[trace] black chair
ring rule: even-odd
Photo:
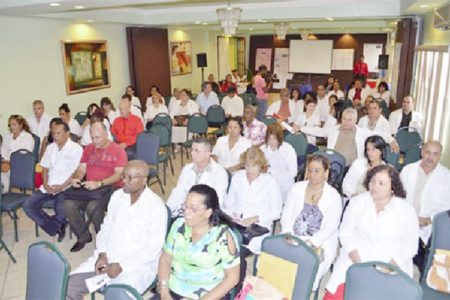
[[[84,123],[87,118],[87,112],[83,111],[81,111],[77,113],[74,118],[79,124],[80,126]]]
[[[153,120],[154,125],[155,124],[159,123],[163,124],[167,127],[169,128],[170,138],[170,143],[172,140],[172,127],[173,125],[172,120],[169,114],[165,113],[158,113]],[[175,149],[174,144],[171,143],[172,153],[172,155],[174,159],[176,158],[175,153]]]
[[[344,174],[345,170],[346,162],[345,158],[338,152],[332,149],[326,149],[320,150],[312,153],[316,155],[321,155],[327,158],[330,162],[330,170],[329,174],[328,183],[334,187],[339,191],[341,191]]]
[[[400,148],[400,152],[402,153],[406,153],[408,149],[413,147],[422,143],[422,138],[420,134],[420,132],[418,132],[416,128],[410,127],[403,127],[398,129],[397,133],[395,135],[395,139],[397,142]]]
[[[18,221],[17,211],[23,204],[28,195],[25,193],[28,191],[35,192],[35,166],[36,162],[34,154],[24,149],[19,149],[11,154],[10,161],[10,188],[9,192],[3,195],[1,206],[1,210],[8,213],[13,220],[15,237],[16,242],[18,242],[18,232],[17,219]],[[13,189],[18,189],[20,192],[12,192]]]
[[[157,134],[150,132],[143,132],[137,136],[137,143],[136,141],[137,149],[137,158],[146,162],[152,166],[156,166],[156,168],[151,168],[148,176],[148,180],[156,176],[156,181],[148,183],[151,185],[154,183],[158,183],[160,187],[163,194],[165,193],[162,183],[159,177],[159,159],[158,157],[160,145],[160,138]]]
[[[208,108],[206,116],[208,123],[209,126],[214,127],[219,128],[211,133],[217,136],[220,136],[224,134],[224,126],[226,123],[225,111],[224,110],[220,105],[213,105]]]
[[[186,155],[188,158],[188,153],[187,148],[191,148],[193,139],[189,139],[189,134],[206,136],[206,134],[208,130],[208,123],[207,118],[199,113],[194,113],[196,114],[191,115],[188,120],[187,131],[187,138],[186,142],[182,143],[181,146],[181,166],[183,167],[184,163],[183,162],[183,151],[186,147]]]
[[[388,163],[397,170],[400,171],[401,169],[399,161],[400,155],[400,153],[392,152],[390,145],[387,145],[385,151],[385,155],[387,163]]]
[[[1,216],[0,219],[0,250],[5,249],[6,252],[10,258],[15,264],[17,262],[9,249],[3,240],[2,237],[3,233],[2,222]],[[2,204],[3,189],[3,186],[0,180],[0,208]],[[0,157],[0,166],[1,164],[1,155]]]
[[[161,123],[153,123],[149,131],[158,135],[159,137],[159,144],[163,149],[163,151],[158,153],[158,158],[160,163],[163,163],[163,171],[164,185],[166,185],[166,174],[167,162],[169,162],[171,169],[172,175],[174,175],[174,170],[171,155],[170,157],[171,135],[171,130],[165,125]]]
[[[33,153],[35,157],[36,162],[40,161],[39,160],[40,144],[40,138],[36,135],[32,133],[31,134],[34,140],[34,146]]]
[[[268,126],[277,122],[277,121],[274,117],[269,115],[265,115],[261,120],[261,122],[262,122],[267,126]]]

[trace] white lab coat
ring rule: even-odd
[[[319,113],[320,117],[320,121],[326,122],[325,121],[326,119],[329,114],[329,110],[330,110],[328,97],[326,94],[323,98],[319,98],[319,96],[317,96],[318,103],[317,106]]]
[[[422,191],[419,217],[429,217],[432,219],[439,212],[450,210],[450,186],[449,182],[450,176],[450,170],[439,163],[434,170],[429,175],[429,177]],[[420,161],[406,165],[402,170],[401,174],[400,174],[403,185],[407,195],[406,200],[412,205],[414,205],[414,194],[417,181],[421,179],[417,177],[422,159]],[[420,237],[426,245],[431,234],[432,226],[428,225],[420,228]]]
[[[327,94],[328,98],[332,95],[336,95],[339,101],[342,98],[346,97],[345,96],[344,92],[342,90],[338,90],[337,92],[333,90],[329,91]]]
[[[130,196],[121,189],[116,191],[112,196],[108,207],[108,211],[96,240],[96,248],[92,256],[78,267],[72,274],[90,272],[95,271],[95,263],[100,252],[105,252],[110,263],[117,262],[123,268],[119,276],[111,280],[108,284],[128,284],[135,288],[139,293],[143,293],[149,286],[156,276],[157,272],[159,257],[161,253],[167,229],[167,210],[161,198],[146,187],[137,201],[132,206]]]
[[[280,187],[282,195],[283,202],[285,201],[287,194],[291,188],[294,183],[298,170],[297,163],[297,156],[295,151],[293,147],[287,142],[283,142],[275,151],[271,149],[267,144],[263,144],[260,148],[264,153],[267,160],[269,164],[269,169],[268,173],[273,176],[278,183]]]
[[[304,100],[300,99],[295,102],[294,100],[290,100],[294,103],[295,107],[295,113],[294,113],[297,119],[301,114],[305,113],[304,112]]]
[[[82,128],[81,127],[77,120],[73,119],[70,119],[68,124],[71,133],[76,135],[79,139],[82,136],[83,132]]]
[[[161,113],[165,113],[168,114],[168,110],[167,107],[163,104],[159,104],[158,108],[156,108],[153,104],[149,106],[147,106],[147,109],[144,115],[144,118],[145,122],[148,122],[153,120],[157,114]]]
[[[44,139],[47,135],[48,135],[50,130],[49,126],[52,119],[53,118],[44,112],[41,117],[39,121],[37,119],[35,115],[34,114],[30,116],[27,120],[31,132],[40,138],[40,141],[41,145]]]
[[[312,127],[305,127],[301,128],[301,131],[308,136],[309,135],[319,137],[327,137],[330,130],[337,125],[337,121],[335,117],[328,115],[323,126],[323,127],[314,126]]]
[[[315,246],[324,249],[324,261],[320,262],[318,273],[314,285],[314,290],[317,289],[319,281],[328,270],[335,258],[338,242],[338,231],[342,210],[342,200],[338,192],[331,186],[325,182],[321,198],[317,205],[323,215],[323,219],[321,225],[320,230],[312,236],[298,236],[303,240],[309,240]],[[310,181],[302,181],[294,184],[288,194],[281,218],[281,229],[282,233],[294,233],[294,225],[297,218],[302,211],[304,206],[304,199],[307,186]]]
[[[402,120],[402,116],[403,112],[401,108],[392,112],[389,117],[389,121],[391,130],[391,134],[395,134],[398,130]],[[423,126],[424,124],[422,115],[418,112],[414,111],[412,111],[412,117],[409,126],[414,128],[417,129],[420,134],[423,134]]]
[[[181,107],[181,100],[179,101],[175,101],[172,106],[172,107],[169,112],[171,118],[173,119],[175,116],[180,115],[181,115],[180,111]],[[189,99],[187,103],[187,106],[188,114],[191,115],[199,112],[199,109],[198,104],[194,101],[190,99]]]
[[[368,169],[369,169],[369,164],[367,158],[363,157],[364,158],[359,158],[354,161],[351,165],[345,177],[344,178],[342,188],[343,192],[346,196],[350,198],[368,190],[364,187],[364,183]]]
[[[368,191],[351,199],[349,204],[344,214],[344,217],[339,230],[339,237],[341,245],[340,253],[334,265],[332,273],[326,288],[329,292],[334,293],[339,285],[345,282],[345,278],[347,270],[353,263],[349,257],[349,253],[356,249],[360,256],[362,262],[373,261],[379,261],[388,262],[393,258],[400,268],[410,276],[413,277],[413,263],[412,259],[417,252],[418,236],[418,220],[414,208],[403,199],[395,197],[386,205],[383,211],[377,213],[372,197]]]
[[[302,114],[298,116],[294,123],[299,126],[301,127],[301,131],[307,136],[308,143],[315,145],[316,143],[316,136],[313,134],[306,133],[309,131],[308,130],[304,131],[304,128],[312,128],[314,127],[321,128],[321,120],[320,113],[318,108],[316,108],[313,114],[308,118],[307,119],[306,113],[302,113]]]
[[[372,94],[371,89],[362,88],[361,93],[361,103],[363,106],[367,97],[368,96]],[[351,88],[348,93],[348,97],[347,98],[353,101],[353,99],[355,95],[355,88]]]
[[[298,109],[295,102],[291,100],[289,100],[288,104],[290,113],[290,117],[288,119],[288,123],[291,123],[295,121],[297,117],[298,111]],[[274,113],[278,113],[280,109],[281,105],[281,100],[277,100],[271,104],[267,110],[266,115],[270,115],[271,117]]]
[[[386,103],[387,107],[389,107],[391,95],[390,91],[385,91],[385,92],[381,94],[378,92],[373,93],[372,96],[376,99],[381,99]]]
[[[272,231],[273,221],[279,218],[282,210],[282,200],[279,186],[273,177],[268,174],[261,173],[253,182],[249,183],[245,170],[241,170],[236,172],[232,179],[229,192],[222,206],[225,212],[233,218],[240,218],[244,219],[250,217],[259,216],[258,224]],[[247,247],[255,254],[260,254],[262,241],[265,237],[271,235],[268,233],[259,237],[253,238]]]
[[[239,136],[238,140],[235,144],[231,150],[229,144],[229,136],[222,136],[217,140],[216,144],[213,149],[212,154],[217,156],[217,161],[222,167],[227,168],[232,167],[239,164],[241,154],[245,152],[249,148],[252,146],[252,142],[243,136]]]
[[[373,131],[368,128],[369,120],[367,115],[366,115],[359,120],[358,125],[360,127],[365,128],[371,132],[371,135],[378,135],[382,136],[384,140],[388,143],[390,143],[393,139],[391,135],[391,129],[389,121],[382,115],[380,115],[375,127]]]
[[[226,96],[222,99],[222,101],[221,105],[224,110],[226,115],[230,114],[233,117],[241,117],[243,116],[244,108],[244,103],[242,98],[237,95],[236,95],[232,97]]]

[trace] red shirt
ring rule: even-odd
[[[119,143],[125,143],[127,147],[136,144],[136,139],[138,134],[144,130],[142,120],[138,117],[129,113],[128,117],[119,117],[115,119],[113,124],[111,128],[111,132],[115,137],[116,141]]]
[[[356,75],[360,74],[363,75],[367,78],[368,76],[368,65],[365,63],[360,61],[355,64],[353,72],[355,76]]]
[[[361,97],[362,89],[355,89],[355,94],[352,100],[356,100],[357,99],[362,100]]]
[[[233,83],[228,83],[225,81],[221,86],[221,92],[224,93],[228,93],[228,89],[231,87],[237,88],[235,87],[237,86]]]
[[[86,163],[86,181],[99,181],[111,176],[114,174],[114,168],[119,167],[125,167],[128,161],[127,156],[123,148],[113,142],[109,142],[108,147],[101,149],[102,148],[96,149],[92,143],[88,145],[84,148],[80,163]],[[113,184],[118,187],[122,187],[122,181],[120,180]]]

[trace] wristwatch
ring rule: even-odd
[[[102,181],[98,181],[98,185],[99,187],[103,187],[104,186],[104,182]]]

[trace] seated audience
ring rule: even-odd
[[[302,97],[301,96],[299,88],[296,87],[292,89],[290,95],[290,99],[294,102],[295,106],[295,110],[294,114],[295,116],[299,117],[299,115],[303,113],[304,100],[300,98]]]
[[[79,138],[82,136],[82,129],[79,123],[75,119],[71,118],[70,110],[68,105],[65,103],[59,107],[59,115],[62,120],[69,126],[71,133],[75,135]]]
[[[130,85],[126,87],[125,95],[126,94],[128,94],[131,98],[131,102],[132,106],[139,108],[141,110],[142,110],[142,106],[141,102],[139,98],[135,96],[135,88],[131,85]]]
[[[377,100],[372,100],[366,103],[368,114],[360,119],[357,125],[362,128],[366,128],[372,133],[376,132],[383,137],[386,141],[390,142],[392,141],[391,134],[391,130],[389,122],[382,114],[381,103]]]
[[[406,191],[406,200],[415,208],[418,218],[420,228],[419,232],[420,238],[417,256],[414,258],[414,262],[419,268],[420,273],[424,270],[425,262],[425,256],[429,247],[429,241],[432,229],[432,220],[437,213],[450,210],[450,187],[449,182],[450,174],[450,170],[440,163],[443,148],[441,142],[430,140],[422,147],[422,158],[420,161],[407,165],[402,169],[401,178]]]
[[[208,76],[208,80],[207,82],[211,84],[212,91],[218,95],[220,92],[220,88],[218,83],[214,81],[214,76],[213,74],[209,74]],[[202,89],[203,91],[203,88]]]
[[[333,84],[333,89],[328,91],[327,96],[330,97],[331,95],[335,95],[336,96],[338,100],[345,97],[345,96],[344,92],[340,89],[340,84],[338,80],[335,80]]]
[[[290,100],[289,95],[290,97],[289,90],[286,88],[280,90],[280,99],[272,103],[267,110],[266,115],[271,115],[276,114],[281,117],[283,121],[290,123],[294,122],[298,116],[295,114],[297,110],[294,102]]]
[[[345,280],[346,272],[352,264],[371,261],[380,261],[396,265],[410,276],[413,277],[413,256],[417,253],[418,225],[417,217],[413,207],[404,200],[405,192],[397,171],[389,165],[378,165],[370,170],[365,181],[365,186],[368,191],[351,199],[343,217],[339,232],[339,237],[341,246],[338,257],[333,267],[333,271],[326,287],[327,291],[323,300],[336,299],[344,299]]]
[[[365,100],[368,95],[370,95],[369,91],[363,87],[363,84],[361,79],[356,79],[354,82],[354,87],[349,90],[347,98],[348,98],[353,101],[353,106],[356,108],[361,107],[359,106],[364,106]]]
[[[157,95],[161,95],[161,93],[159,87],[155,85],[152,85],[151,87],[150,94],[147,98],[145,107],[148,107],[152,105],[152,97]]]
[[[90,120],[90,124],[86,126],[83,130],[83,135],[81,138],[80,143],[83,147],[88,145],[92,143],[92,141],[90,133],[90,128],[93,123],[98,122],[103,123],[107,129],[108,137],[109,140],[113,141],[113,139],[112,134],[111,134],[108,120],[105,119],[102,112],[98,110],[88,119]]]
[[[174,88],[173,91],[172,97],[170,99],[168,109],[170,111],[175,103],[176,102],[178,102],[180,98],[180,91],[182,91],[178,88]]]
[[[89,294],[85,280],[99,274],[106,273],[112,280],[107,284],[126,284],[132,286],[141,294],[147,289],[156,277],[157,266],[167,229],[167,211],[162,199],[147,187],[147,177],[149,173],[149,166],[143,161],[130,161],[123,171],[123,188],[114,192],[108,206],[108,211],[96,240],[96,248],[92,256],[71,273],[68,283],[67,294],[67,299],[82,299],[84,294]]]
[[[33,113],[27,120],[30,130],[30,132],[34,134],[40,138],[40,142],[42,143],[44,139],[49,133],[49,127],[51,118],[48,114],[44,112],[44,104],[42,100],[34,100],[33,103]]]
[[[377,135],[374,135],[367,138],[364,144],[364,157],[356,159],[352,164],[344,178],[342,188],[345,195],[350,198],[367,191],[364,185],[365,178],[368,170],[378,165],[386,163],[386,144],[382,137]]]
[[[235,118],[229,118],[227,126],[227,135],[219,137],[213,149],[212,153],[213,157],[219,164],[230,172],[234,172],[241,169],[242,167],[240,163],[240,157],[242,153],[252,146],[251,141],[246,138],[242,136],[242,125],[239,119]]]
[[[239,282],[240,266],[240,255],[237,240],[231,228],[232,224],[228,217],[220,210],[219,201],[216,191],[208,185],[201,184],[192,186],[185,198],[183,206],[184,218],[178,218],[171,227],[169,234],[164,245],[163,252],[159,260],[157,289],[159,293],[150,299],[224,299],[229,292]]]
[[[221,85],[220,92],[223,93],[227,93],[229,88],[235,88],[237,87],[235,83],[232,82],[232,78],[231,74],[227,74],[225,78],[225,79]]]
[[[391,94],[389,90],[388,84],[384,81],[381,81],[378,85],[377,92],[372,94],[372,95],[376,100],[381,99],[385,102],[387,107],[391,106],[390,105],[391,99]]]
[[[297,236],[312,246],[320,251],[320,256],[324,257],[320,264],[317,276],[314,283],[313,290],[317,289],[321,278],[327,273],[336,256],[336,252],[338,244],[338,229],[341,217],[342,209],[342,201],[338,192],[331,186],[327,182],[329,174],[330,164],[328,159],[319,155],[313,155],[308,158],[306,170],[307,180],[295,183],[288,194],[281,219],[281,229],[282,233],[289,233]]]
[[[327,118],[328,114],[330,107],[329,109],[329,104],[328,97],[326,93],[324,85],[318,85],[317,90],[317,98],[316,96],[317,102],[317,106],[320,117],[320,121],[324,123]]]
[[[269,174],[273,176],[279,184],[282,196],[283,202],[285,201],[287,193],[291,189],[298,171],[297,164],[297,156],[293,147],[288,143],[284,141],[284,135],[282,127],[277,122],[268,126],[265,139],[265,143],[260,147],[264,153],[269,165]]]
[[[335,81],[337,81],[335,77],[333,75],[329,75],[327,79],[327,80],[326,84],[323,85],[325,89],[325,93],[326,93],[330,92],[333,88],[333,85]]]
[[[124,149],[127,154],[128,160],[133,160],[136,156],[136,141],[137,137],[144,129],[141,121],[135,115],[131,114],[130,109],[130,102],[123,98],[120,103],[119,108],[121,116],[116,118],[111,128],[111,132],[114,136],[117,143]]]
[[[244,109],[244,113],[243,132],[245,137],[251,141],[252,145],[256,146],[263,145],[266,134],[267,126],[262,122],[256,119],[256,108],[250,104],[247,104]]]
[[[107,97],[103,97],[100,103],[101,109],[105,118],[108,120],[109,124],[108,128],[110,128],[114,122],[115,119],[120,116],[120,113],[117,111],[116,110],[111,100]]]
[[[186,89],[182,89],[180,92],[180,100],[175,102],[172,107],[169,111],[170,116],[172,119],[173,128],[172,126],[172,143],[182,143],[186,141],[187,137],[187,127],[189,116],[199,112],[199,108],[197,104],[194,100],[189,99],[190,92]]]
[[[8,119],[8,126],[10,133],[6,135],[2,142],[1,147],[2,166],[1,181],[3,185],[3,191],[4,193],[8,192],[9,188],[10,178],[10,167],[9,163],[11,154],[17,150],[24,149],[33,152],[35,142],[33,137],[30,133],[30,130],[25,118],[19,115],[11,115]]]
[[[220,203],[222,203],[228,187],[228,175],[225,169],[213,160],[211,156],[212,147],[211,142],[206,138],[198,137],[193,140],[191,154],[192,162],[184,166],[181,172],[176,185],[173,189],[166,203],[172,212],[173,217],[180,215],[182,212],[182,205],[191,187],[198,184],[207,184],[216,190]]]
[[[317,107],[317,100],[314,98],[308,98],[305,103],[303,113],[298,116],[294,123],[293,127],[295,131],[299,131],[307,127],[320,127],[321,123],[319,110]],[[315,145],[316,143],[316,136],[305,133],[307,137],[308,143]]]
[[[199,107],[200,111],[203,115],[206,115],[208,108],[213,105],[220,105],[219,100],[217,95],[212,89],[211,83],[205,81],[202,85],[202,91],[197,97],[196,101]]]
[[[77,241],[71,249],[72,252],[76,252],[84,248],[85,244],[92,241],[92,237],[85,219],[84,214],[86,212],[89,219],[92,219],[96,232],[100,231],[100,226],[103,220],[105,207],[112,193],[118,188],[122,187],[121,175],[123,170],[127,163],[127,159],[126,154],[123,148],[109,140],[106,128],[103,123],[98,122],[91,125],[90,131],[93,143],[84,148],[80,163],[71,181],[71,188],[64,191],[64,211],[72,230],[77,237]]]
[[[244,108],[244,104],[243,100],[236,92],[236,88],[234,87],[230,87],[227,91],[227,96],[225,96],[222,100],[222,101],[221,105],[225,112],[225,115],[227,118],[232,117],[241,117],[242,119]]]
[[[148,122],[152,123],[156,115],[160,113],[164,113],[168,114],[169,113],[167,108],[165,104],[164,105],[164,100],[161,95],[157,94],[151,97],[152,101],[150,106],[147,106],[146,111],[144,115],[144,118],[146,123],[146,127],[149,128]]]
[[[39,189],[30,196],[23,204],[23,208],[28,217],[38,224],[43,230],[51,236],[58,234],[58,242],[62,241],[65,235],[67,223],[64,212],[64,202],[63,191],[70,186],[72,177],[79,164],[81,156],[83,151],[80,145],[74,142],[70,138],[70,127],[60,119],[53,123],[51,132],[54,142],[49,145],[46,150],[40,163],[42,170],[42,184]],[[55,214],[51,217],[42,209],[42,205],[46,202],[54,199],[53,208]]]
[[[123,94],[121,100],[126,100],[129,102],[130,106],[130,113],[133,115],[138,117],[141,121],[144,126],[144,119],[142,113],[142,111],[137,107],[131,104],[132,103],[131,101],[132,97],[127,94]],[[119,103],[119,112],[120,110],[120,101]],[[119,113],[119,115],[118,118],[120,115]]]
[[[268,163],[262,151],[258,147],[253,147],[246,150],[241,157],[241,164],[245,166],[245,170],[241,170],[235,173],[232,178],[228,195],[223,204],[224,211],[237,223],[247,227],[253,224],[257,224],[268,229],[271,232],[273,221],[279,218],[281,213],[283,203],[280,189],[278,184],[274,178],[267,173],[268,169]],[[244,251],[243,256],[245,257],[251,254],[260,254],[262,241],[270,233],[261,236],[252,238]]]
[[[402,101],[402,107],[399,109],[392,112],[389,117],[391,132],[394,135],[400,128],[405,127],[411,127],[417,130],[421,134],[423,134],[423,128],[424,124],[422,115],[418,112],[413,110],[414,102],[414,98],[411,96],[405,96]]]
[[[83,123],[81,126],[82,128],[83,129],[89,125],[90,124],[90,120],[93,114],[98,110],[100,110],[100,107],[95,103],[91,103],[87,108],[86,112],[87,112],[85,121]]]
[[[49,132],[48,134],[43,140],[40,147],[39,161],[40,161],[45,153],[46,149],[49,145],[53,143],[53,137],[51,133],[53,128],[53,127],[56,123],[63,122],[63,121],[60,117],[51,119],[49,126]],[[69,133],[70,136],[73,134]]]
[[[234,84],[238,84],[239,83],[243,80],[245,81],[245,78],[241,78],[238,71],[235,69],[234,68],[231,72],[232,77],[232,81]]]

